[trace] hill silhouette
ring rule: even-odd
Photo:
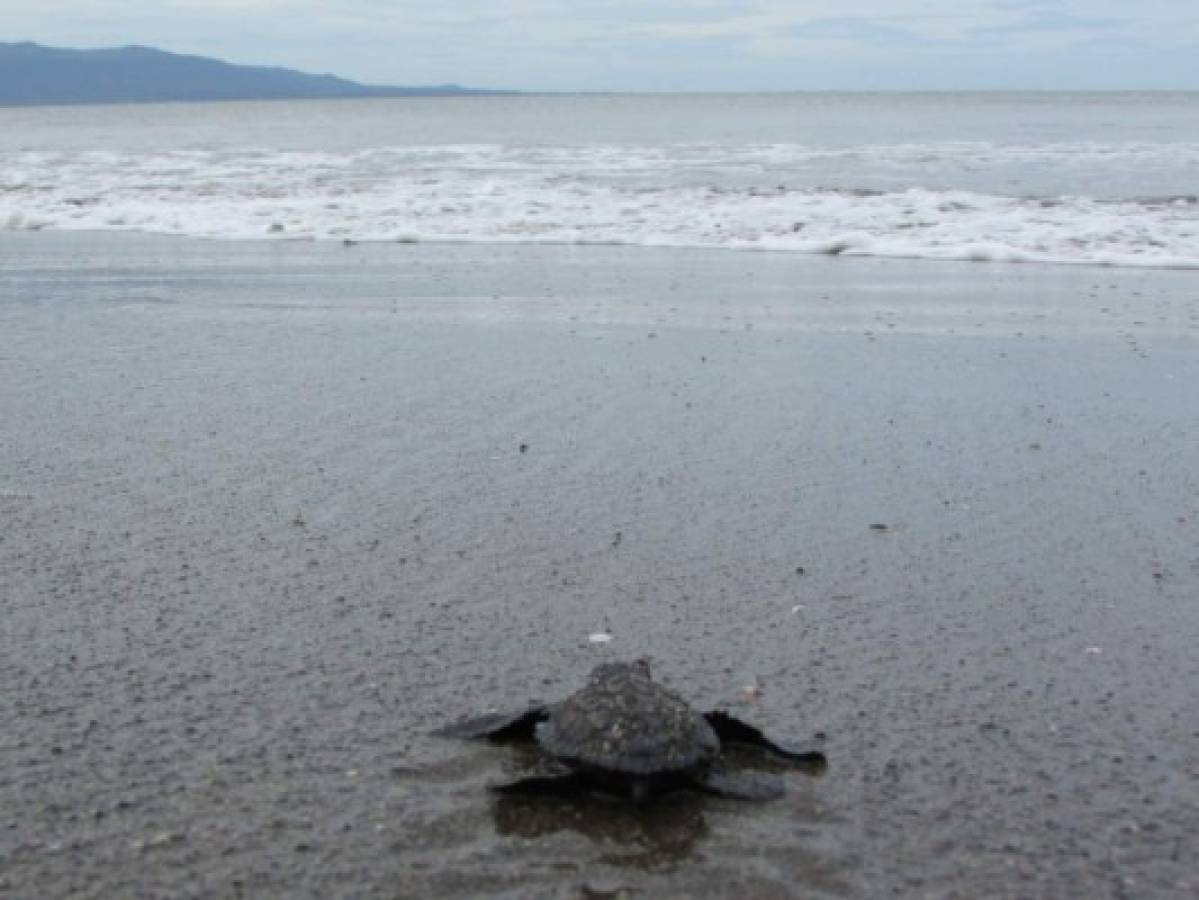
[[[89,50],[54,48],[26,42],[0,44],[0,105],[82,104],[97,103],[389,97],[505,93],[464,88],[454,84],[410,87],[364,85],[328,74],[314,75],[286,68],[237,65],[206,57],[177,54],[142,46]]]

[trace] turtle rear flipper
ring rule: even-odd
[[[529,776],[509,782],[489,785],[488,789],[494,793],[507,796],[547,796],[564,797],[577,796],[590,790],[591,782],[582,774],[575,771],[566,774]]]
[[[827,768],[827,760],[824,753],[815,747],[798,745],[769,737],[761,730],[735,717],[723,710],[715,710],[705,714],[705,717],[722,742],[741,743],[759,747],[775,755],[796,762],[802,769],[818,775]]]
[[[759,773],[745,773],[731,774],[719,772],[709,772],[704,775],[696,777],[693,782],[696,789],[712,795],[728,799],[751,801],[765,801],[779,799],[785,795],[785,783],[780,776]]]
[[[517,712],[501,712],[489,713],[459,721],[432,731],[433,736],[463,739],[532,739],[536,725],[545,719],[547,714],[546,706],[537,704]]]

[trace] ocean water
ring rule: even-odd
[[[604,243],[946,259],[1199,268],[1199,92],[1178,93],[1060,93],[668,95],[570,95],[0,109],[0,230],[129,230],[228,239]]]

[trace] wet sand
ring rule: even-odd
[[[0,897],[144,896],[565,897],[1195,896],[1193,837],[1199,829],[1199,352],[1199,282],[1194,273],[817,258],[644,249],[222,243],[122,235],[0,234]],[[457,715],[570,692],[597,660],[651,655],[659,677],[701,705],[728,704],[780,735],[826,733],[830,768],[821,778],[788,772],[788,798],[760,806],[681,795],[643,810],[609,802],[492,801],[483,788],[529,761],[514,750],[441,741],[427,732]]]

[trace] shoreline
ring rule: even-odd
[[[1037,257],[1007,246],[967,246],[952,254],[886,252],[854,248],[854,241],[864,237],[856,234],[832,238],[810,248],[801,249],[767,243],[762,245],[671,243],[638,243],[634,241],[561,239],[493,239],[405,236],[381,238],[302,234],[278,234],[272,237],[269,231],[261,236],[192,234],[177,232],[130,229],[71,229],[11,226],[0,230],[0,234],[57,234],[91,236],[98,241],[106,235],[123,235],[151,240],[169,239],[238,244],[281,243],[308,243],[331,246],[392,246],[472,247],[495,250],[514,247],[543,248],[617,248],[655,252],[674,252],[760,254],[807,258],[834,258],[922,263],[962,263],[975,265],[1067,267],[1089,271],[1134,271],[1194,272],[1199,269],[1199,259],[1168,259],[1164,261],[1138,262],[1136,255],[1123,255],[1118,262],[1108,258],[1078,259],[1056,256]],[[1171,199],[1194,202],[1194,196],[1186,195]]]
[[[1016,266],[579,246],[333,245],[41,232],[0,235],[0,419],[11,423],[0,446],[0,672],[15,701],[2,707],[0,893],[429,896],[558,896],[624,888],[651,896],[1188,895],[1196,886],[1183,848],[1199,827],[1199,782],[1191,695],[1199,630],[1199,516],[1192,463],[1199,308],[1194,279],[1176,271]],[[492,803],[482,789],[521,763],[504,749],[445,743],[427,733],[461,714],[569,693],[597,660],[645,655],[663,680],[698,705],[729,704],[778,735],[828,734],[829,773],[819,779],[788,773],[788,798],[763,806],[681,798],[651,809]],[[752,707],[737,700],[748,683],[762,688]]]

